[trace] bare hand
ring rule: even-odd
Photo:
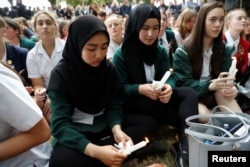
[[[226,89],[222,89],[222,93],[225,98],[226,99],[230,100],[235,99],[238,93],[238,91],[236,87],[234,85],[232,88]]]
[[[163,103],[168,103],[171,97],[172,93],[173,93],[172,88],[170,85],[166,84],[163,86],[161,93],[160,91],[159,100]]]
[[[44,101],[45,100],[47,96],[46,93],[46,89],[44,88],[37,88],[39,89],[35,89],[34,94],[36,102],[37,101]]]
[[[152,84],[142,84],[144,85],[140,85],[139,88],[139,93],[153,100],[157,100],[159,98],[160,92],[161,91],[155,90],[152,86]]]
[[[132,140],[126,133],[121,130],[120,125],[115,125],[112,129],[113,134],[114,136],[114,140],[118,143],[122,142],[123,144],[123,148],[127,149],[126,148],[126,142],[129,141],[131,145],[133,145],[133,141]]]
[[[212,91],[216,91],[222,89],[230,89],[234,86],[234,82],[235,78],[229,77],[228,78],[228,73],[226,72],[222,72],[218,77],[218,78],[211,81],[211,84],[210,84],[208,89]]]
[[[100,153],[97,158],[101,161],[108,166],[113,167],[120,167],[125,159],[127,158],[127,156],[119,152],[115,147],[111,146],[102,146]]]
[[[106,165],[112,167],[120,167],[125,159],[127,158],[127,156],[119,152],[119,150],[115,148],[116,147],[110,145],[104,146],[98,146],[91,143],[89,143],[86,147],[84,152],[85,154],[90,156],[91,157],[99,160]]]

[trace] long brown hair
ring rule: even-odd
[[[184,45],[189,56],[190,62],[192,66],[193,75],[195,79],[199,79],[201,75],[203,63],[203,57],[204,39],[204,35],[206,30],[205,21],[206,23],[207,14],[212,10],[216,8],[222,8],[224,11],[224,4],[221,2],[215,1],[210,3],[206,3],[202,6],[196,19],[196,22],[188,38],[184,41]],[[216,36],[213,40],[213,49],[212,47],[213,54],[211,60],[211,66],[212,78],[213,78],[218,75],[221,71],[221,69],[223,61],[224,49],[224,45],[222,39],[223,30],[222,29],[217,38]]]
[[[183,39],[185,39],[187,34],[191,33],[189,32],[191,31],[187,29],[187,25],[191,20],[193,17],[197,17],[197,13],[193,10],[188,8],[181,12],[181,13],[176,20],[174,28],[176,28],[180,33]]]

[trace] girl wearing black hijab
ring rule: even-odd
[[[148,115],[157,120],[161,126],[161,124],[172,125],[180,128],[180,142],[175,144],[175,151],[178,151],[177,158],[177,166],[188,166],[188,145],[186,136],[184,132],[186,127],[185,119],[192,115],[198,114],[198,102],[196,93],[190,88],[185,87],[175,88],[174,78],[171,76],[166,82],[161,90],[155,90],[152,85],[153,80],[159,81],[170,67],[169,56],[164,48],[158,44],[158,36],[160,29],[160,24],[161,16],[159,10],[154,6],[146,4],[138,5],[134,10],[131,11],[126,28],[123,44],[116,52],[113,59],[113,63],[115,64],[123,85],[125,100],[124,106],[125,115]]]
[[[136,143],[144,139],[150,129],[154,130],[155,128],[147,122],[150,118],[139,121],[142,124],[135,124],[122,130],[121,126],[122,122],[122,109],[121,105],[123,101],[120,95],[122,86],[118,75],[114,67],[106,58],[107,49],[109,44],[109,35],[103,22],[94,16],[89,15],[77,18],[70,26],[68,36],[63,53],[63,58],[56,66],[51,73],[51,77],[48,88],[48,94],[50,98],[52,111],[51,124],[52,134],[54,138],[53,143],[54,148],[50,160],[50,167],[83,167],[101,167],[106,166],[119,167],[127,156],[120,153],[118,149],[111,145],[115,143],[125,142]]]

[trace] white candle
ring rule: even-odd
[[[165,83],[168,79],[170,77],[171,73],[170,71],[167,71],[162,78],[160,82],[160,85],[163,84],[161,85],[165,84]]]
[[[146,140],[136,144],[137,145],[130,146],[132,147],[127,147],[126,149],[122,151],[123,154],[128,155],[137,150],[142,148],[146,146],[148,142],[149,142],[147,138],[145,138]]]
[[[231,58],[233,59],[232,62],[231,66],[229,70],[229,76],[231,77],[235,77],[237,71],[236,67],[237,61],[235,57]]]
[[[165,83],[168,79],[170,77],[172,69],[171,71],[171,68],[168,72],[167,70],[164,75],[160,81],[153,81],[152,85],[155,90],[161,90]]]

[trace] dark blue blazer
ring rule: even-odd
[[[30,86],[31,84],[31,82],[28,76],[26,65],[26,61],[28,50],[28,49],[15,46],[11,45],[7,43],[5,43],[6,47],[6,55],[7,59],[6,60],[6,64],[7,64],[12,67],[22,76],[25,81],[25,86]]]
[[[28,51],[26,48],[17,47],[9,44],[7,43],[5,43],[6,47],[6,54],[7,60],[6,58],[6,63],[12,67],[18,72],[19,72],[24,69],[26,69],[26,59]]]

